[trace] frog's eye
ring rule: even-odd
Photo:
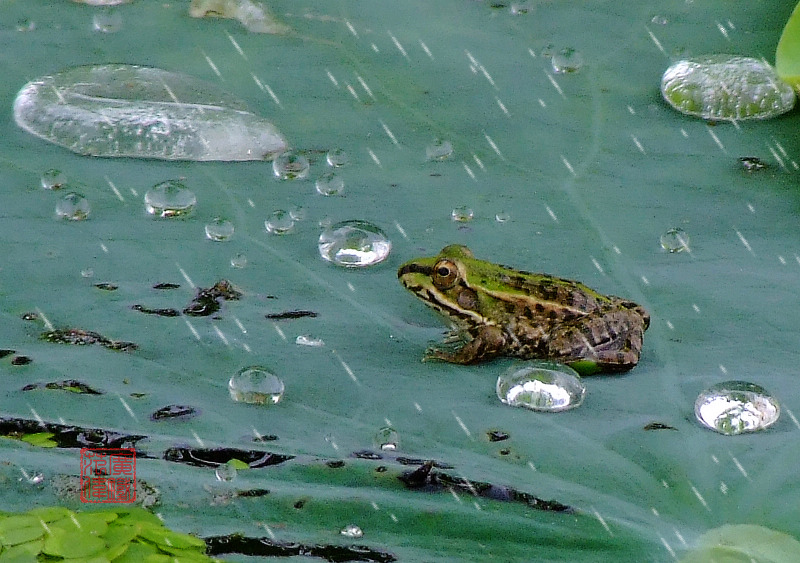
[[[455,285],[459,278],[459,272],[456,264],[450,260],[446,259],[442,259],[435,264],[432,273],[432,280],[434,285],[439,289],[443,290],[452,288]]]

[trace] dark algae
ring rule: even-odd
[[[129,342],[112,340],[96,332],[75,328],[70,328],[66,329],[59,329],[42,333],[41,338],[49,342],[68,344],[81,346],[86,345],[97,344],[112,350],[129,352],[137,349],[139,347],[135,343]]]
[[[242,294],[234,288],[232,284],[226,280],[221,280],[213,286],[207,289],[199,288],[195,297],[184,309],[182,313],[192,316],[209,316],[215,313],[220,309],[222,300],[239,300]]]

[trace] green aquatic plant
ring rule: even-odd
[[[783,80],[791,85],[797,90],[800,88],[800,2],[795,8],[785,26],[782,33],[777,46],[775,58],[775,66],[778,76]]]

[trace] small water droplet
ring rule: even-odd
[[[16,29],[19,32],[30,32],[35,31],[36,27],[35,21],[28,19],[22,19],[17,22]]]
[[[235,462],[233,460],[229,460],[227,463],[219,465],[216,469],[215,472],[216,479],[221,482],[229,482],[233,481],[236,477],[238,472]]]
[[[239,370],[229,381],[228,387],[231,398],[237,402],[262,405],[269,405],[278,403],[282,399],[284,392],[284,383],[275,375],[262,366],[251,366]]]
[[[665,16],[660,15],[656,15],[651,18],[651,23],[652,23],[656,25],[667,25],[669,22],[668,18]]]
[[[334,224],[322,231],[319,238],[318,246],[321,257],[325,260],[344,267],[361,267],[370,266],[381,262],[387,258],[391,250],[391,243],[384,231],[375,225],[365,221],[351,220]]]
[[[526,2],[521,3],[512,3],[509,10],[512,15],[521,15],[528,14],[531,10],[531,5]]]
[[[304,221],[307,217],[307,211],[304,207],[300,206],[291,206],[288,211],[292,219],[296,222]]]
[[[247,258],[245,254],[241,253],[238,253],[232,257],[230,261],[232,267],[238,269],[242,269],[246,267],[247,263]]]
[[[88,200],[82,195],[75,192],[71,192],[66,194],[57,202],[55,210],[57,218],[75,221],[81,221],[87,219],[91,210]]]
[[[205,232],[206,236],[209,240],[221,242],[230,240],[234,233],[234,226],[232,222],[220,217],[215,217],[211,222],[205,225]]]
[[[762,387],[752,383],[741,381],[727,381],[715,385],[703,391],[698,397],[695,403],[695,416],[705,426],[722,434],[733,435],[765,429],[777,421],[780,414],[780,408],[777,400]]]
[[[275,210],[265,222],[265,228],[268,233],[278,235],[285,235],[293,230],[295,222],[290,213],[284,210]]]
[[[552,58],[553,54],[556,52],[556,48],[554,44],[548,43],[541,49],[540,55],[544,58]]]
[[[344,166],[349,163],[349,156],[344,150],[340,149],[332,149],[327,153],[326,158],[328,165],[335,168]]]
[[[451,212],[451,219],[456,222],[470,222],[474,217],[474,210],[466,206],[459,206],[461,207],[454,208]]]
[[[306,157],[294,151],[288,151],[276,157],[273,163],[273,170],[276,177],[282,180],[304,179],[308,176],[310,169],[310,164]]]
[[[89,268],[81,270],[81,276],[85,278],[90,278],[94,276],[94,272],[92,268]]]
[[[311,335],[300,335],[296,337],[295,344],[299,345],[311,347],[323,347],[325,344],[323,340],[319,338],[312,337]]]
[[[103,33],[114,33],[119,31],[122,27],[123,20],[121,13],[116,10],[110,9],[97,12],[93,17],[93,26],[94,30]]]
[[[510,220],[511,217],[509,213],[503,212],[498,212],[495,216],[496,221],[499,223],[504,223]]]
[[[146,192],[144,198],[146,212],[157,217],[166,218],[184,216],[190,214],[193,210],[196,204],[196,196],[191,190],[187,188],[183,182],[179,180],[168,180],[155,185]]]
[[[66,175],[61,171],[57,169],[50,169],[42,173],[41,180],[41,185],[44,189],[53,190],[59,189],[65,185],[67,181]]]
[[[497,395],[500,401],[511,406],[523,407],[538,411],[557,412],[577,407],[582,403],[586,390],[577,372],[568,366],[553,362],[536,361],[514,366],[498,377],[496,388]]]
[[[436,138],[431,144],[426,147],[426,158],[431,161],[438,160],[444,160],[448,158],[453,154],[454,150],[451,142],[446,140]]]
[[[581,69],[584,64],[583,55],[578,51],[572,48],[565,48],[552,55],[551,61],[553,72],[557,74],[563,74],[574,73]]]
[[[380,429],[373,438],[373,444],[376,448],[387,451],[394,451],[398,449],[400,445],[399,434],[394,428],[386,426]]]
[[[663,249],[671,253],[676,253],[686,251],[690,251],[690,237],[682,228],[672,228],[660,236],[660,243]]]
[[[320,195],[329,196],[342,195],[344,191],[344,180],[339,176],[333,172],[327,172],[317,179],[315,183],[316,190]]]
[[[359,538],[363,537],[363,533],[362,529],[358,526],[353,524],[350,524],[341,530],[340,534],[344,536],[352,539]]]

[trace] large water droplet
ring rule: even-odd
[[[196,198],[193,192],[187,188],[183,182],[179,180],[168,180],[155,185],[145,193],[144,200],[146,209],[149,214],[159,217],[165,218],[183,216],[191,213],[196,204]]]
[[[577,372],[568,366],[553,362],[536,361],[514,366],[498,377],[496,388],[497,395],[502,402],[511,406],[517,406],[539,411],[554,412],[566,410],[579,406],[583,401],[586,390]]]
[[[286,150],[287,144],[280,132],[268,121],[248,111],[244,103],[213,85],[182,74],[149,67],[119,64],[76,67],[31,81],[20,90],[14,102],[14,115],[17,124],[27,132],[80,154],[107,157],[132,157],[174,160],[221,161],[270,159]]]
[[[284,382],[265,368],[260,366],[251,366],[242,369],[232,376],[228,385],[230,396],[234,401],[252,404],[265,405],[276,404],[282,399],[284,392]]]
[[[377,432],[373,438],[373,444],[376,448],[387,451],[393,451],[398,449],[400,444],[399,434],[393,427],[384,427]]]
[[[451,142],[446,140],[436,138],[431,144],[426,147],[426,156],[427,160],[435,161],[436,160],[444,160],[448,158],[452,155],[454,150]]]
[[[73,192],[64,195],[57,203],[55,210],[57,218],[78,221],[87,219],[91,209],[88,201],[83,195]]]
[[[279,235],[287,234],[293,230],[295,221],[291,214],[285,210],[275,210],[265,222],[265,228],[268,233]]]
[[[304,179],[309,175],[310,167],[308,159],[303,155],[293,151],[288,151],[276,157],[273,163],[273,171],[276,177],[282,180]]]
[[[232,222],[220,217],[215,217],[211,222],[205,225],[205,231],[206,237],[210,240],[220,242],[230,240],[234,233],[234,226]]]
[[[327,153],[326,158],[328,165],[335,168],[344,166],[349,163],[349,156],[344,150],[340,149],[332,149]]]
[[[41,180],[41,185],[44,189],[55,190],[62,188],[66,184],[67,180],[66,175],[61,171],[57,169],[49,169],[42,173]]]
[[[324,174],[316,180],[315,187],[318,193],[325,196],[331,196],[342,195],[344,191],[344,180],[334,172],[329,172]]]
[[[780,408],[777,400],[762,387],[752,383],[741,381],[727,381],[715,385],[703,391],[698,397],[695,403],[695,416],[705,426],[722,434],[733,435],[765,429],[777,421],[780,414]]]
[[[572,48],[565,48],[552,55],[551,61],[553,72],[557,74],[567,74],[576,72],[582,68],[584,64],[583,55],[578,51]]]
[[[660,236],[660,243],[663,249],[671,253],[686,252],[690,252],[690,237],[682,228],[672,228]]]
[[[381,262],[387,258],[391,250],[391,243],[384,231],[375,225],[365,221],[351,220],[334,224],[322,231],[319,238],[318,246],[321,257],[325,260],[344,267],[361,267],[370,266]]]
[[[781,80],[772,67],[762,60],[753,58],[729,55],[713,55],[691,59],[681,60],[668,67],[662,78],[661,89],[664,98],[671,106],[682,113],[711,120],[766,119],[786,112],[794,108],[795,96],[792,87]]]

